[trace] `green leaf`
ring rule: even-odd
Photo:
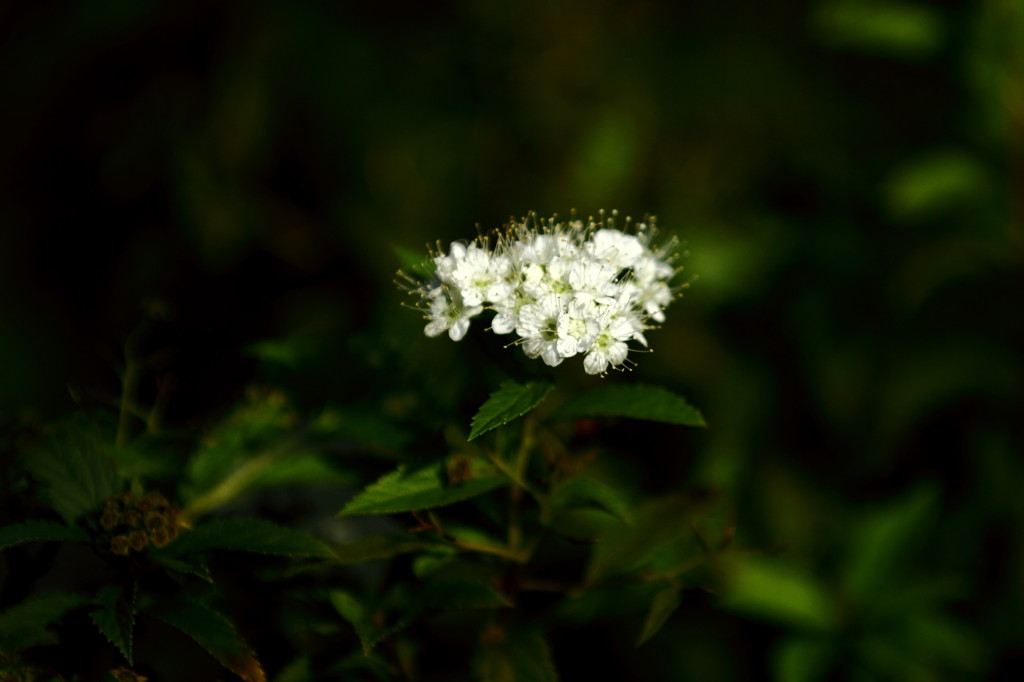
[[[333,484],[352,482],[352,478],[338,471],[316,454],[288,451],[283,445],[281,449],[274,449],[251,456],[237,458],[233,467],[225,473],[223,478],[200,495],[197,488],[186,488],[187,512],[193,519],[214,509],[222,507],[244,494],[271,487],[300,483]]]
[[[751,556],[735,557],[727,562],[728,578],[721,603],[726,608],[777,623],[785,624],[812,630],[829,630],[836,622],[836,613],[830,597],[812,578],[781,562]]]
[[[468,440],[472,440],[489,431],[505,424],[531,411],[541,403],[553,387],[549,382],[537,381],[529,382],[524,385],[510,380],[505,382],[501,386],[481,407],[473,419],[471,430]]]
[[[595,544],[591,561],[587,571],[586,582],[591,585],[643,568],[658,559],[668,548],[682,541],[695,545],[692,523],[694,519],[702,510],[700,504],[681,497],[652,500],[637,510],[637,520],[632,526],[621,523],[609,524],[604,530],[599,542]]]
[[[0,550],[28,542],[41,541],[76,542],[89,542],[91,538],[86,531],[80,528],[49,521],[29,521],[24,523],[14,524],[0,528]]]
[[[275,363],[294,369],[300,366],[306,354],[304,349],[292,338],[269,338],[249,343],[244,350],[245,354],[263,361]]]
[[[892,504],[867,516],[852,534],[853,541],[845,567],[843,585],[848,594],[867,601],[877,598],[879,590],[892,584],[891,576],[901,568],[902,562],[913,560],[915,548],[921,545],[927,537],[929,523],[933,520],[933,511],[938,501],[938,494],[934,485],[922,484]]]
[[[935,215],[969,202],[983,195],[991,187],[991,181],[982,163],[965,153],[955,150],[947,149],[933,152],[927,156],[916,159],[893,175],[888,183],[886,201],[890,214],[897,219],[910,219]]]
[[[309,657],[305,655],[296,659],[285,667],[274,677],[273,682],[313,682],[314,679],[312,667]]]
[[[186,465],[186,476],[181,488],[186,508],[192,518],[230,503],[241,495],[265,487],[301,482],[346,480],[316,454],[299,450],[294,430],[296,415],[283,396],[277,392],[253,390],[247,401],[241,404],[208,435]]]
[[[399,260],[403,269],[408,275],[419,278],[426,278],[432,275],[436,268],[432,260],[424,254],[396,245],[392,247],[394,253]]]
[[[642,384],[614,384],[570,398],[551,415],[551,420],[568,420],[584,418],[619,417],[683,425],[706,427],[707,425],[700,412],[681,397],[661,387]]]
[[[319,679],[342,680],[349,682],[393,682],[401,678],[397,666],[389,662],[386,658],[372,653],[368,655],[360,651],[356,651],[340,660],[326,670],[328,677]]]
[[[265,682],[266,676],[258,659],[230,621],[222,614],[202,604],[186,599],[161,599],[145,610],[151,615],[189,636],[223,665],[247,682]]]
[[[942,663],[944,667],[948,667],[980,674],[990,666],[990,645],[982,634],[948,617],[936,614],[923,613],[906,618],[904,622],[909,648],[918,653],[920,657]]]
[[[102,606],[90,614],[91,619],[103,635],[122,653],[129,665],[133,665],[132,645],[135,614],[135,591],[134,586],[126,589],[115,585],[102,588],[95,599]]]
[[[595,479],[585,475],[581,475],[570,479],[561,485],[554,491],[551,502],[553,507],[567,507],[585,505],[592,505],[600,508],[627,524],[632,524],[632,510],[630,504],[613,488]]]
[[[22,602],[0,613],[0,650],[15,651],[39,644],[54,643],[58,640],[46,627],[60,620],[68,612],[92,602],[88,597],[70,592],[51,592],[31,596]]]
[[[659,585],[652,582],[636,582],[632,583],[620,583],[573,592],[560,601],[552,613],[552,619],[556,622],[587,626],[591,626],[599,622],[619,621],[650,608],[655,596],[660,592]]]
[[[830,642],[806,637],[791,637],[779,643],[774,652],[774,665],[777,681],[782,682],[814,682],[827,678],[826,674],[836,653]]]
[[[142,479],[147,481],[162,480],[177,480],[181,473],[181,461],[179,452],[157,437],[143,437],[128,443],[112,447],[109,451],[118,472],[127,479]]]
[[[369,536],[334,548],[334,556],[341,564],[362,563],[368,561],[388,558],[398,555],[443,546],[439,541],[408,533],[404,534],[380,535]]]
[[[813,28],[823,42],[831,46],[884,55],[907,60],[919,60],[934,54],[942,43],[943,28],[939,12],[928,4],[888,0],[835,0],[827,3],[820,3],[812,17]]]
[[[558,676],[553,664],[550,649],[546,641],[539,633],[528,631],[510,632],[492,624],[484,633],[474,660],[474,670],[480,682],[557,682]]]
[[[375,621],[383,622],[384,610],[377,611],[369,609],[355,597],[349,593],[341,590],[330,590],[329,597],[331,602],[342,617],[353,626],[362,645],[364,655],[369,656],[375,646],[385,638],[407,627],[413,618],[407,615],[398,619],[389,626],[379,625]]]
[[[167,547],[167,552],[173,556],[214,549],[242,551],[269,555],[330,557],[334,555],[326,543],[306,533],[257,518],[214,520],[182,533],[177,540]]]
[[[504,477],[496,475],[485,476],[454,484],[446,484],[443,463],[437,464],[411,471],[404,465],[375,482],[353,498],[340,512],[340,516],[374,514],[387,514],[440,507],[456,503],[507,485],[507,481]]]
[[[200,556],[195,556],[182,557],[172,556],[164,552],[151,552],[150,557],[158,564],[172,571],[196,576],[209,583],[214,583],[213,578],[208,567]]]
[[[408,448],[413,439],[402,424],[386,417],[378,412],[369,410],[357,410],[349,408],[344,410],[328,407],[309,424],[309,431],[312,435],[328,438],[335,448],[339,445],[349,448],[357,447],[362,451],[366,450],[390,457],[397,456]]]
[[[641,645],[655,635],[678,607],[681,600],[681,593],[679,587],[669,586],[657,593],[652,602],[637,642],[637,646]]]
[[[69,523],[83,514],[98,509],[104,500],[121,492],[124,484],[108,454],[109,446],[104,440],[98,427],[79,415],[53,426],[39,445],[25,455],[24,464],[33,477],[45,486],[51,506]]]

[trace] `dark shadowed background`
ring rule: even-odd
[[[822,635],[771,600],[684,605],[655,640],[638,649],[603,630],[601,665],[575,662],[592,643],[571,634],[555,640],[557,662],[566,681],[600,667],[636,680],[815,680],[816,651],[837,652],[841,680],[991,679],[1024,668],[1024,459],[1024,267],[1024,4],[1018,1],[616,2],[145,3],[95,0],[5,4],[0,17],[0,427],[117,401],[119,359],[126,340],[156,356],[143,392],[166,401],[166,422],[191,429],[223,414],[253,382],[280,386],[307,408],[401,389],[393,358],[434,368],[438,401],[453,401],[444,378],[484,358],[445,338],[428,339],[392,281],[400,262],[394,250],[472,236],[528,212],[657,214],[661,229],[687,242],[686,276],[697,276],[631,374],[603,380],[661,382],[700,406],[712,428],[680,437],[659,432],[636,448],[636,489],[653,493],[686,486],[725,491],[735,507],[741,545],[772,555],[764,589],[785,599],[817,599],[841,614],[842,629]],[[590,387],[577,362],[558,368],[559,381]],[[467,417],[497,379],[469,397]]]

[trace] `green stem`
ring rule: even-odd
[[[529,558],[527,553],[510,547],[506,547],[484,543],[475,542],[453,538],[452,541],[458,548],[465,550],[494,555],[520,563],[525,563]]]

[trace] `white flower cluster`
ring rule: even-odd
[[[675,296],[670,283],[679,270],[673,265],[675,239],[656,250],[650,245],[655,232],[653,219],[633,225],[627,217],[625,232],[615,228],[615,212],[608,216],[602,212],[597,220],[560,222],[555,218],[540,221],[533,216],[512,224],[492,248],[486,239],[478,239],[468,245],[456,241],[448,250],[432,257],[435,271],[427,282],[413,282],[412,292],[421,297],[420,306],[429,321],[424,332],[431,338],[446,332],[456,342],[466,335],[472,319],[487,309],[495,311],[490,330],[498,334],[515,334],[526,355],[554,366],[573,356],[582,355],[586,373],[601,374],[626,362],[630,340],[648,346],[643,332],[650,327],[649,321],[664,322],[664,309]]]

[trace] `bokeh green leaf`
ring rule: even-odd
[[[14,524],[0,528],[0,551],[23,543],[39,541],[75,542],[87,542],[91,539],[88,533],[83,529],[54,522],[44,521],[30,521],[22,523]]]
[[[44,485],[51,506],[69,523],[86,513],[97,510],[103,501],[122,491],[124,483],[115,468],[109,453],[112,441],[107,442],[101,430],[83,416],[77,415],[52,426],[45,435],[43,441],[25,455],[24,464],[33,477]]]

